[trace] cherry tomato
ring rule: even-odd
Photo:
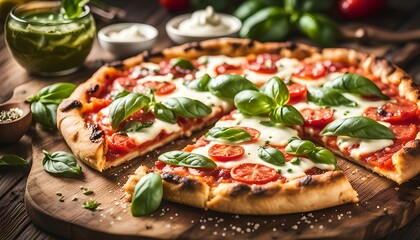
[[[333,109],[329,108],[322,108],[316,109],[307,108],[300,110],[300,111],[305,121],[305,125],[313,127],[323,127],[327,125],[329,123],[333,121],[334,113]]]
[[[338,4],[339,12],[343,17],[351,19],[354,19],[363,17],[368,16],[377,12],[378,12],[384,8],[386,4],[386,0],[340,0]]]
[[[305,64],[301,67],[296,70],[293,74],[295,76],[299,78],[306,79],[308,80],[313,79],[313,80],[318,79],[324,76],[328,73],[328,69],[324,65],[322,62],[315,62],[317,63],[313,63]]]
[[[157,81],[148,81],[143,83],[142,83],[138,86],[137,91],[141,93],[145,93],[146,92],[150,89],[154,89],[154,93],[157,95],[165,95],[171,93],[176,89],[176,85],[170,82],[164,81],[165,82]]]
[[[417,134],[417,126],[414,124],[410,124],[408,125],[391,125],[390,128],[393,132],[397,140],[403,141],[404,142],[409,141],[415,139],[415,138]]]
[[[187,10],[189,8],[190,2],[189,0],[159,0],[161,6],[162,6],[171,12],[175,12]]]
[[[297,101],[302,99],[306,97],[306,93],[307,89],[305,85],[303,85],[295,83],[290,83],[292,84],[288,84],[287,87],[289,91],[291,101]]]
[[[223,64],[216,67],[215,70],[218,75],[223,74],[238,73],[242,73],[242,69],[241,66],[240,66],[224,63]]]
[[[224,162],[229,161],[236,160],[240,158],[244,155],[245,151],[243,147],[238,145],[219,144],[215,144],[209,148],[208,153],[209,156],[216,161],[219,161]]]
[[[250,141],[252,142],[257,141],[260,136],[261,133],[257,129],[249,127],[241,126],[236,126],[237,128],[241,128],[245,130],[251,135],[251,139]]]
[[[278,175],[275,169],[265,166],[266,165],[256,164],[247,163],[245,164],[241,164],[236,166],[231,169],[231,175],[234,180],[250,184],[263,184],[278,179]]]
[[[127,153],[134,150],[136,146],[136,145],[135,141],[127,136],[114,133],[114,135],[113,133],[109,139],[108,137],[108,147],[113,153],[118,154],[122,154]]]
[[[417,105],[413,102],[403,99],[397,99],[397,103],[389,102],[385,103],[385,104],[378,108],[374,107],[370,107],[366,109],[363,115],[364,116],[371,118],[378,121],[384,121],[392,123],[402,123],[406,122],[410,120],[418,115],[418,109]]]

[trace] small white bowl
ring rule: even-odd
[[[121,58],[135,55],[145,50],[148,50],[152,48],[157,38],[158,30],[154,27],[146,24],[134,23],[120,23],[116,24],[109,25],[101,29],[98,33],[98,37],[101,47],[107,50],[117,57]],[[138,39],[134,39],[126,38],[122,40],[120,39],[115,39],[109,36],[113,32],[118,32],[136,25],[140,32],[145,38],[140,40]]]
[[[201,41],[209,39],[224,37],[237,37],[240,29],[243,23],[237,18],[231,15],[220,13],[217,14],[223,19],[230,27],[230,29],[224,33],[217,33],[219,34],[210,33],[207,35],[199,35],[201,36],[194,35],[194,32],[186,33],[179,30],[179,24],[185,20],[191,17],[192,13],[188,13],[190,14],[185,14],[177,16],[171,19],[166,25],[166,30],[169,37],[172,41],[178,44],[195,41]]]

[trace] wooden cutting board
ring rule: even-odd
[[[33,125],[28,134],[32,136],[33,148],[32,168],[28,178],[25,196],[26,207],[29,215],[34,222],[46,231],[62,237],[76,239],[134,239],[138,238],[189,239],[287,239],[324,238],[365,239],[380,238],[405,225],[420,213],[420,175],[407,183],[399,185],[368,170],[339,158],[338,164],[348,177],[354,188],[359,194],[360,202],[306,213],[271,216],[254,216],[234,215],[208,211],[166,201],[163,201],[159,209],[149,217],[133,217],[130,212],[130,206],[124,200],[121,188],[129,176],[141,164],[151,166],[159,153],[180,148],[191,142],[191,139],[180,139],[145,156],[133,160],[126,164],[101,173],[96,172],[81,162],[83,177],[79,179],[70,179],[54,177],[45,172],[42,166],[43,150],[52,152],[60,150],[71,152],[59,132],[48,132],[38,125]],[[39,90],[45,83],[32,82],[15,89],[13,100],[22,100]],[[101,203],[101,210],[93,212],[82,207],[83,200],[95,200]],[[94,194],[86,196],[81,192],[83,187],[93,190]],[[59,201],[60,197],[55,194],[58,192],[62,193],[64,202]],[[193,137],[199,137],[204,131],[196,133]]]

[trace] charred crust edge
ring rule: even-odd
[[[94,124],[95,125],[88,125],[88,127],[92,129],[92,132],[90,138],[89,136],[90,141],[95,143],[96,142],[100,139],[101,139],[104,134],[104,131],[98,129],[98,125]]]
[[[230,196],[235,197],[236,197],[249,192],[251,189],[248,185],[242,184],[238,184],[233,187],[231,193],[230,191]]]
[[[407,143],[406,144],[403,148],[406,154],[413,157],[417,157],[420,156],[420,141],[418,138]]]
[[[108,67],[112,67],[117,69],[121,69],[125,67],[125,64],[121,61],[114,61],[110,63],[107,63],[106,66]]]
[[[90,87],[87,91],[88,94],[91,95],[98,91],[99,89],[99,85],[97,84],[93,85],[95,86]]]
[[[181,185],[181,188],[188,190],[196,190],[200,184],[198,181],[174,174],[170,173],[162,173],[162,179],[168,182]]]
[[[191,50],[202,51],[203,49],[203,48],[200,44],[199,42],[192,42],[189,46],[185,47],[184,50],[185,52],[189,52]]]
[[[60,107],[60,111],[65,112],[69,111],[75,108],[80,108],[82,107],[82,103],[80,101],[76,100],[68,100],[63,103],[61,109]]]
[[[146,61],[150,61],[151,58],[158,57],[164,57],[164,55],[162,51],[157,52],[155,53],[151,53],[151,52],[147,50],[142,52],[143,60],[143,61],[148,62]]]

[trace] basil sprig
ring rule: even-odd
[[[73,155],[63,151],[58,151],[51,154],[44,150],[43,151],[44,155],[43,164],[44,169],[49,173],[59,176],[72,178],[79,177],[82,173],[81,167],[77,162]]]
[[[82,13],[83,9],[83,7],[90,1],[88,0],[62,0],[62,7],[65,11],[66,16],[70,19],[72,19],[76,18]]]
[[[150,100],[148,97],[142,94],[132,92],[124,96],[115,99],[111,104],[109,109],[110,121],[112,129],[117,129],[120,124],[126,119],[134,113],[146,106],[147,106]]]
[[[353,107],[357,106],[357,103],[348,99],[341,93],[337,90],[332,88],[328,88],[314,89],[308,88],[307,97],[309,101],[313,102],[318,105],[323,106],[329,107],[332,106],[338,106],[345,105],[343,106]]]
[[[5,155],[0,157],[0,166],[8,166],[21,167],[25,167],[29,165],[29,163],[24,159],[18,156],[14,155]]]
[[[184,97],[178,97],[176,98],[168,98],[162,101],[162,104],[167,108],[172,111],[177,115],[187,118],[191,118],[202,117],[208,116],[212,111],[212,109],[208,106],[201,102],[197,100]]]
[[[123,135],[127,135],[127,133],[132,132],[138,132],[142,129],[147,128],[151,126],[152,126],[153,122],[145,122],[145,123],[134,121],[130,121],[123,127],[121,131],[118,131],[118,134]]]
[[[171,151],[163,154],[158,157],[159,160],[167,164],[179,166],[183,166],[193,168],[212,168],[212,169],[217,167],[216,163],[212,160],[202,155],[194,153],[179,151]]]
[[[383,94],[379,87],[370,80],[369,79],[358,74],[350,73],[346,73],[328,82],[322,87],[327,88],[333,88],[343,92],[358,94],[365,96],[375,96],[385,100],[389,100],[389,97]]]
[[[234,101],[235,106],[243,113],[251,116],[267,114],[268,113],[271,121],[275,123],[280,123],[287,126],[296,125],[303,125],[304,120],[300,112],[292,106],[287,104],[290,98],[289,92],[284,82],[277,77],[272,77],[261,87],[261,92],[250,90],[246,90],[239,93],[235,96]]]
[[[201,77],[190,81],[186,83],[185,86],[190,89],[197,91],[202,92],[208,91],[208,84],[211,79],[211,77],[207,74],[206,74]]]
[[[338,119],[328,124],[321,132],[321,136],[346,136],[355,138],[368,139],[394,139],[395,137],[394,133],[387,127],[383,125],[372,119],[365,117],[349,117],[351,118]]]
[[[205,134],[205,138],[210,141],[214,140],[218,141],[223,140],[236,143],[250,141],[252,138],[249,132],[241,128],[229,127],[213,127]]]
[[[305,155],[312,161],[316,163],[328,164],[337,166],[336,165],[336,159],[334,154],[330,151],[322,147],[317,147],[311,142],[307,140],[302,140],[296,137],[292,137],[287,141],[289,142],[285,150],[288,154],[293,155],[302,156],[300,155]]]
[[[180,57],[169,60],[172,67],[180,67],[178,68],[193,70],[194,68],[193,64],[190,61]]]
[[[223,74],[211,79],[208,84],[208,88],[211,93],[217,97],[231,100],[234,99],[235,95],[244,90],[253,90],[257,91],[258,89],[255,84],[248,80],[242,76],[237,74]]]
[[[171,110],[161,103],[160,102],[154,104],[154,113],[156,118],[162,121],[167,122],[173,124],[177,123],[176,116]]]
[[[285,164],[285,159],[283,153],[276,148],[268,146],[260,146],[257,151],[259,158],[266,162],[277,166],[281,166]]]
[[[30,96],[25,101],[31,103],[31,110],[35,121],[39,123],[45,127],[50,130],[55,130],[57,123],[56,118],[57,112],[57,108],[63,99],[69,97],[74,90],[76,86],[70,83],[56,83],[49,86],[42,88],[36,95]]]
[[[148,215],[152,213],[159,207],[162,200],[163,194],[163,190],[162,179],[159,173],[152,172],[147,174],[143,177],[140,180],[136,185],[133,194],[131,204],[131,212],[133,216],[143,216]]]

